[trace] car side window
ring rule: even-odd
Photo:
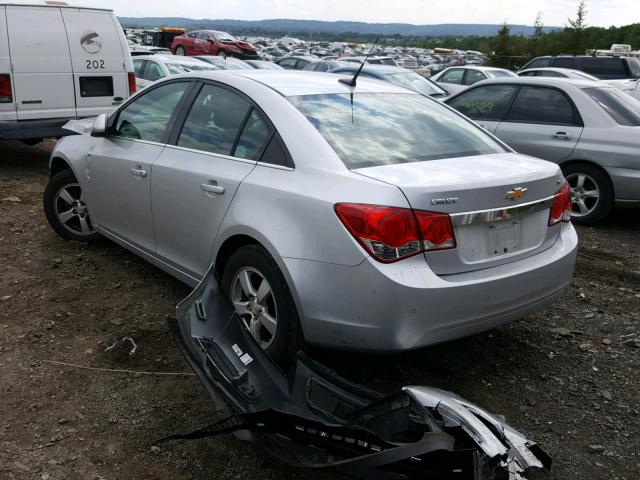
[[[162,68],[157,62],[152,61],[148,61],[142,78],[153,82],[165,77],[165,74]]]
[[[183,147],[223,155],[231,155],[234,144],[251,106],[248,101],[237,94],[223,88],[212,85],[205,85],[196,98],[186,119],[176,145]]]
[[[261,113],[254,108],[249,116],[232,155],[240,158],[259,161],[261,155],[273,133],[271,126],[266,121]]]
[[[536,71],[526,71],[518,74],[518,76],[525,77],[533,77],[535,76],[540,72]]]
[[[296,64],[297,60],[295,59],[283,59],[283,60],[279,62],[279,65],[285,68],[294,68]]]
[[[504,116],[517,87],[513,85],[490,85],[488,86],[481,86],[461,94],[451,100],[448,104],[465,115],[473,119],[482,120],[491,120],[500,121]]]
[[[197,32],[191,32],[185,35],[187,36],[187,37],[191,39],[195,39],[196,37]]]
[[[464,74],[464,70],[460,69],[453,69],[448,71],[444,74],[440,80],[441,82],[446,83],[457,84],[461,84]]]
[[[317,62],[314,66],[314,70],[317,71],[321,72],[325,72],[329,69],[329,65],[327,63],[323,62]]]
[[[134,59],[133,62],[134,66],[134,70],[137,77],[141,78],[141,72],[143,71],[144,63],[147,61],[140,59]]]
[[[487,78],[482,72],[472,69],[468,69],[470,70],[466,70],[463,81],[463,85],[472,85]]]
[[[175,82],[155,88],[143,94],[124,107],[118,112],[115,123],[110,130],[110,136],[132,139],[136,139],[163,143],[165,136],[165,132],[175,110],[189,85],[189,82]]]
[[[539,59],[535,59],[526,65],[526,68],[532,69],[537,68],[544,68],[550,66],[551,60],[550,58],[537,58]]]
[[[198,32],[196,36],[197,39],[202,40],[208,40],[212,38],[210,34],[207,32]]]
[[[576,68],[575,62],[576,64],[575,58],[571,57],[561,57],[557,58],[553,58],[553,67],[559,68],[563,68],[574,69]]]
[[[259,162],[265,163],[293,168],[294,166],[292,161],[286,150],[284,143],[277,131],[272,137],[262,155]]]
[[[572,125],[577,124],[573,107],[571,103],[565,95],[556,89],[540,87],[522,87],[513,103],[506,120],[511,122],[544,124],[559,125]]]

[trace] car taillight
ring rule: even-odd
[[[356,204],[340,203],[335,205],[335,212],[347,229],[362,246],[369,253],[378,261],[386,263],[394,262],[423,252],[437,250],[452,249],[456,247],[455,237],[450,217],[446,214],[395,207],[364,204]]]
[[[132,95],[136,92],[136,77],[135,73],[129,71],[128,76],[129,94]]]
[[[565,182],[558,192],[554,196],[552,205],[550,211],[548,223],[550,227],[562,222],[569,222],[571,219],[572,205],[571,192],[569,184]]]
[[[6,74],[0,74],[0,103],[13,103],[11,80],[10,75]]]

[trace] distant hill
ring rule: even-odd
[[[276,19],[253,21],[225,19],[195,19],[176,17],[118,17],[123,27],[153,27],[166,26],[183,27],[189,29],[211,29],[245,31],[307,33],[345,33],[413,36],[444,37],[491,36],[496,34],[501,25],[494,24],[452,24],[418,25],[398,23],[374,23],[339,21],[334,22],[309,20]],[[511,33],[515,35],[531,36],[534,32],[533,27],[524,25],[510,25]],[[560,31],[561,27],[545,27],[545,32]]]

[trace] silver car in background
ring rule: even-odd
[[[515,73],[505,69],[492,67],[478,66],[461,66],[447,68],[432,76],[431,80],[441,85],[450,93],[455,94],[467,89],[470,86],[478,82],[489,79],[508,77],[518,77]]]
[[[568,187],[557,164],[520,156],[454,110],[421,94],[387,83],[360,78],[354,88],[344,84],[337,75],[309,72],[245,70],[186,74],[151,85],[108,117],[69,127],[83,133],[60,140],[51,156],[51,179],[44,195],[45,214],[53,229],[65,239],[91,240],[102,234],[187,283],[194,286],[212,266],[248,330],[276,361],[287,363],[303,343],[348,349],[387,351],[407,350],[472,334],[521,318],[549,303],[572,279],[578,237],[569,221],[570,199]]]
[[[561,78],[522,77],[485,81],[458,95],[446,100],[448,104],[479,123],[518,152],[559,163],[571,187],[573,204],[572,217],[574,223],[589,225],[597,223],[608,215],[613,207],[640,207],[640,101],[614,87],[600,81],[576,80]]]

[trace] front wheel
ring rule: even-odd
[[[569,165],[562,170],[571,189],[572,207],[571,219],[573,223],[580,225],[593,225],[604,219],[611,211],[613,207],[614,195],[613,188],[607,175],[600,169],[592,165],[583,163]]]
[[[258,344],[276,363],[285,368],[289,367],[303,343],[303,337],[298,315],[293,299],[285,279],[273,258],[264,248],[256,245],[250,245],[238,249],[229,257],[222,276],[223,287],[229,296],[240,319]]]
[[[66,240],[71,240],[88,242],[96,240],[99,235],[91,219],[88,207],[86,203],[82,188],[71,170],[64,170],[51,178],[44,192],[43,204],[45,215],[50,225],[56,233]]]
[[[174,53],[178,56],[185,56],[186,53],[184,47],[180,46],[179,45],[176,49],[176,53]]]

